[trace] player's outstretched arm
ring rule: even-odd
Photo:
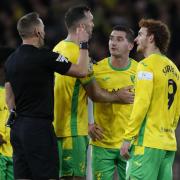
[[[134,97],[134,93],[131,91],[132,87],[133,86],[126,87],[114,92],[108,92],[108,91],[104,89],[99,86],[95,79],[90,83],[88,84],[84,87],[86,91],[88,96],[90,97],[92,101],[97,102],[104,102],[119,103],[126,104],[133,103]]]

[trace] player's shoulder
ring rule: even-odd
[[[111,58],[107,57],[105,58],[104,58],[100,60],[98,60],[97,65],[99,66],[106,65],[110,59]]]
[[[140,61],[138,65],[147,68],[145,67],[150,67],[154,65],[155,61],[156,63],[158,58],[159,60],[159,55],[157,54],[153,54],[149,55],[148,57],[146,57]]]
[[[58,52],[58,53],[62,51],[73,52],[79,50],[79,46],[74,42],[66,40],[63,40],[61,41],[55,46],[53,50],[54,52]]]
[[[63,44],[64,42],[64,40],[63,40],[59,42],[54,46],[53,50],[54,52],[58,52]]]
[[[137,66],[138,64],[138,62],[132,58],[129,58],[130,62],[131,62],[132,66]]]
[[[172,60],[167,57],[166,62],[167,60],[167,64],[174,68],[175,70],[179,72],[179,69],[178,68]]]
[[[109,59],[107,56],[106,58],[99,60],[95,63],[94,62],[93,68],[95,71],[99,69],[104,68],[104,65],[105,67],[108,63]]]
[[[154,62],[158,62],[158,60],[163,59],[163,60],[167,59],[165,60],[169,59],[164,55],[160,54],[152,54],[146,57],[141,61],[139,62],[141,63],[154,64]]]

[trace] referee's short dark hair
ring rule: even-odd
[[[33,35],[35,26],[39,25],[40,23],[40,21],[39,14],[35,12],[33,12],[28,14],[27,14],[20,18],[17,24],[17,29],[21,38],[25,38],[29,37]]]
[[[76,6],[69,8],[65,15],[65,23],[68,29],[74,29],[76,28],[76,24],[82,19],[86,17],[85,15],[85,11],[86,12],[90,11],[90,8],[85,5],[79,5],[81,6]]]
[[[133,30],[129,27],[126,25],[117,25],[113,27],[113,30],[118,31],[122,31],[126,33],[126,37],[129,42],[132,43],[134,42],[135,35]]]

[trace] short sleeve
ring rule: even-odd
[[[50,68],[55,72],[62,74],[66,74],[66,73],[70,68],[72,63],[69,61],[68,60],[68,59],[60,54],[50,51],[45,52],[47,53],[43,53],[47,56],[45,56],[46,62],[46,66],[47,64],[48,68]]]

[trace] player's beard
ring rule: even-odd
[[[86,25],[86,30],[89,36],[89,39],[91,39],[93,30],[94,29],[89,27],[89,29]]]
[[[89,31],[88,35],[89,33],[89,39],[91,39],[93,30],[92,30],[90,31]]]
[[[137,48],[137,52],[142,53],[144,52],[144,48],[142,46],[138,45]]]
[[[141,48],[138,44],[136,51],[137,49],[137,52],[141,52]]]

